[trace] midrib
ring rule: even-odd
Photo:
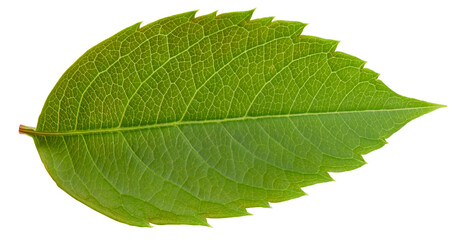
[[[37,131],[30,127],[21,126],[19,131],[24,134],[42,136],[60,136],[88,134],[101,133],[116,132],[140,130],[146,129],[168,127],[174,126],[191,125],[232,122],[251,120],[269,119],[278,118],[286,118],[308,116],[333,115],[344,114],[366,113],[379,112],[392,112],[416,110],[422,110],[429,109],[431,110],[444,107],[440,105],[430,105],[432,106],[406,108],[390,109],[357,110],[349,111],[320,112],[310,113],[285,114],[275,115],[251,116],[209,120],[187,121],[183,121],[171,122],[147,125],[127,127],[106,128],[100,129],[78,130],[74,131],[58,132]]]

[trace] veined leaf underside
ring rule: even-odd
[[[404,97],[395,93],[377,79],[378,74],[364,67],[365,62],[347,54],[335,51],[338,42],[301,34],[306,24],[288,21],[275,21],[271,18],[251,19],[253,11],[220,14],[213,13],[195,18],[195,11],[164,18],[141,28],[139,23],[127,28],[92,48],[76,61],[62,76],[46,101],[36,128],[21,127],[20,131],[33,137],[44,165],[59,187],[84,204],[118,221],[137,226],[147,226],[151,223],[208,225],[205,218],[244,216],[248,207],[269,207],[269,202],[280,202],[304,195],[302,187],[332,180],[328,173],[356,169],[365,163],[361,155],[385,145],[385,139],[413,119],[443,106]]]

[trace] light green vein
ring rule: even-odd
[[[97,129],[82,130],[74,131],[58,132],[36,131],[34,128],[21,126],[20,132],[28,135],[49,136],[55,136],[78,135],[101,133],[105,133],[123,131],[131,131],[165,127],[169,127],[187,125],[193,125],[215,123],[235,122],[238,121],[255,120],[279,118],[286,118],[310,116],[331,115],[349,114],[385,112],[400,112],[404,111],[427,110],[434,110],[443,107],[442,105],[435,105],[431,104],[430,106],[405,108],[391,109],[363,110],[344,111],[334,112],[324,112],[306,113],[286,114],[274,115],[252,116],[220,119],[189,121],[181,121],[162,123],[148,125],[125,127],[121,127]]]

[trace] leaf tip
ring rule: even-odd
[[[425,102],[426,106],[424,107],[428,109],[429,110],[425,113],[429,113],[438,109],[448,107],[447,105],[438,104],[427,102]]]
[[[448,107],[447,105],[437,104],[433,104],[435,108],[436,109]]]

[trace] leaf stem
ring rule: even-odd
[[[19,127],[19,133],[21,134],[25,134],[30,136],[35,135],[35,128],[33,127],[26,126],[21,124]]]

